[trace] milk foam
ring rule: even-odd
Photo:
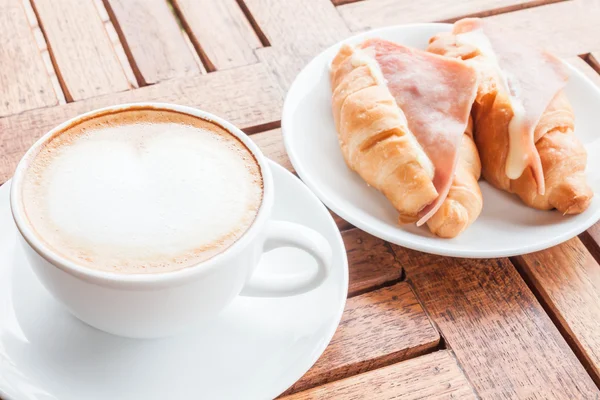
[[[131,121],[123,125],[107,123],[96,124],[73,133],[68,131],[55,138],[37,155],[27,172],[23,188],[24,206],[31,225],[41,238],[56,251],[78,263],[97,269],[127,273],[147,273],[172,271],[206,260],[228,247],[240,237],[252,223],[262,200],[262,180],[256,160],[244,145],[226,131],[166,120],[149,122]]]

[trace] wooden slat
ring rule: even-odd
[[[46,37],[51,55],[67,101],[76,101],[102,95],[126,90],[130,88],[124,72],[116,56],[94,3],[90,0],[63,0],[59,1],[45,0],[33,0],[32,3],[36,12],[41,27]]]
[[[588,229],[583,235],[587,235],[588,236],[588,240],[586,241],[592,241],[595,246],[599,249],[600,249],[600,221]],[[596,252],[600,254],[600,250],[599,250]]]
[[[599,398],[600,393],[582,365],[508,259],[484,260],[470,260],[441,257],[414,252],[395,246],[394,250],[417,294],[449,346],[455,353],[459,363],[481,398],[521,398],[552,399]]]
[[[348,295],[352,296],[369,291],[382,286],[397,283],[402,277],[402,268],[396,260],[390,245],[384,241],[358,229],[355,228],[343,233],[343,238],[347,253],[349,265],[349,284]]]
[[[600,65],[598,62],[600,58],[595,52],[584,56],[587,60],[587,62],[580,57],[570,57],[566,59],[569,63],[583,73],[594,83],[600,88]],[[597,259],[600,259],[600,223],[597,223],[584,232],[580,236],[590,250],[596,254]]]
[[[268,72],[263,65],[256,65],[189,78],[181,78],[129,91],[90,99],[61,106],[31,111],[0,119],[0,139],[2,154],[0,158],[0,182],[3,182],[11,176],[19,159],[35,140],[50,129],[62,122],[79,114],[98,108],[118,104],[145,101],[159,101],[194,106],[222,116],[243,129],[251,130],[255,127],[276,121],[280,118],[282,97],[280,90],[270,78]]]
[[[356,228],[342,232],[342,236],[348,257],[349,283],[348,296],[353,297],[370,291],[379,289],[385,286],[391,286],[399,283],[403,276],[403,272],[402,267],[395,257],[395,254],[388,243],[367,233]]]
[[[41,54],[45,69],[48,74],[54,93],[56,96],[59,104],[65,104],[66,100],[58,79],[56,75],[44,36],[39,25],[34,11],[29,1],[22,1],[21,4],[22,4],[34,37],[38,49]]]
[[[415,7],[414,0],[369,0],[356,2],[338,7],[340,13],[350,29],[354,31],[361,31],[383,26],[420,22],[433,22],[453,20],[468,16],[484,16],[526,8],[553,2],[558,0],[468,0],[464,1],[446,0],[441,0],[419,3],[419,7]],[[341,0],[334,0],[334,3],[341,3],[347,1]]]
[[[567,60],[585,74],[589,78],[600,88],[600,52],[593,52],[587,55],[587,63],[579,57],[572,57]],[[595,254],[596,259],[600,259],[600,223],[596,223],[585,232],[580,235],[581,239],[585,242],[588,249]]]
[[[536,44],[564,57],[587,53],[600,47],[597,38],[600,34],[600,25],[597,21],[600,17],[600,2],[593,0],[576,0],[555,3],[487,17],[508,27],[515,32],[533,40]],[[430,3],[420,3],[418,8],[409,1],[381,0],[367,0],[338,7],[346,22],[355,30],[373,28],[406,22],[421,22],[432,21],[450,18],[446,16],[437,15],[437,13],[446,13],[448,9],[440,6],[440,2],[431,2],[430,9],[424,11],[423,7]],[[459,4],[484,4],[490,1],[453,2],[454,7],[460,7]],[[378,1],[388,1],[389,7],[381,8],[373,6]],[[489,0],[495,2],[504,0]]]
[[[476,399],[477,397],[468,381],[459,367],[450,351],[439,351],[427,355],[379,369],[292,395],[282,398],[286,400],[317,400],[340,399],[365,400],[387,400],[400,399],[409,400],[432,399]]]
[[[393,286],[374,291],[349,299],[340,324],[332,340],[321,357],[307,373],[286,392],[286,394],[303,390],[397,362],[423,354],[436,348],[439,342],[439,336],[421,307],[407,283],[402,282]]]
[[[128,57],[122,44],[118,34],[109,16],[104,3],[103,0],[93,0],[99,14],[100,18],[103,23],[112,46],[119,62],[124,72],[129,85],[133,88],[138,88],[140,85],[136,78],[133,70],[129,62]]]
[[[590,64],[594,65],[596,59],[591,54],[588,58],[589,64],[580,57],[575,56],[567,58],[566,61],[583,73],[589,78],[598,86],[600,87],[600,74],[594,70]]]
[[[254,134],[251,137],[267,157],[276,162],[291,172],[296,173],[287,155],[283,141],[280,127],[272,130]]]
[[[354,226],[333,212],[334,211],[329,210],[340,231],[344,231],[349,230],[354,228]]]
[[[271,67],[274,75],[283,88],[287,89],[297,74],[306,64],[313,57],[325,48],[349,35],[349,31],[330,0],[314,0],[292,1],[270,0],[243,0],[247,7],[271,45],[272,46],[255,50],[259,59]]]
[[[165,80],[173,78],[198,75],[201,71],[196,63],[173,14],[165,0],[104,0],[104,3],[126,52],[128,58],[138,81],[142,85],[153,84]]]
[[[543,251],[522,256],[514,260],[536,290],[546,307],[558,323],[570,342],[576,349],[595,381],[600,383],[600,319],[600,266],[577,237],[560,245]]]
[[[532,40],[539,46],[547,49],[562,57],[568,57],[587,53],[593,50],[599,50],[600,44],[597,39],[600,35],[600,25],[598,21],[600,17],[600,2],[593,0],[576,0],[562,2],[494,16],[489,18],[510,28],[515,32],[523,35]]]
[[[267,157],[268,157],[293,173],[296,173],[287,155],[281,134],[281,128],[271,130],[254,134],[251,137]],[[342,231],[347,230],[354,227],[349,223],[331,211],[331,213],[338,227]]]
[[[600,52],[593,52],[583,56],[588,61],[584,61],[581,57],[571,57],[567,59],[568,62],[582,72],[595,84],[600,88]],[[584,232],[579,236],[589,251],[591,251],[596,260],[600,260],[600,223],[597,223]],[[600,381],[596,383],[600,386]]]
[[[0,117],[28,110],[57,104],[58,100],[47,72],[20,0],[1,0],[0,5],[0,36],[1,40],[0,49]]]
[[[595,73],[593,77],[588,75],[599,87],[600,85],[600,51],[596,51],[591,53],[588,55],[588,61],[591,66],[591,68]],[[592,75],[591,72],[590,75]]]
[[[200,51],[207,70],[211,71],[232,68],[256,63],[257,59],[254,53],[254,49],[261,47],[261,42],[235,0],[173,0],[173,4],[177,8],[195,47]]]

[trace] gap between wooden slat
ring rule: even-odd
[[[404,269],[397,258],[395,253],[392,248],[390,244],[382,239],[383,244],[386,248],[392,255],[400,271],[398,278],[388,280],[380,284],[374,285],[369,287],[362,290],[357,290],[353,292],[349,292],[347,298],[355,297],[366,293],[372,291],[396,285],[398,283],[406,281],[406,273]],[[360,230],[360,228],[357,228],[351,225],[344,229],[340,229],[341,234],[347,234],[353,230]],[[413,292],[419,303],[423,308],[427,315],[427,310],[423,306],[422,302],[418,298],[416,294],[413,289]]]
[[[441,351],[422,356],[385,367],[361,373],[357,375],[300,392],[281,398],[282,400],[345,399],[375,399],[379,400],[404,399],[477,399],[478,397],[472,384],[468,381],[455,356],[451,351]]]
[[[580,239],[589,252],[590,252],[595,260],[600,264],[600,244],[596,242],[587,230],[582,233],[579,236]],[[577,55],[585,62],[600,76],[600,65],[599,61],[590,53]]]
[[[541,0],[525,4],[517,4],[484,11],[471,14],[468,14],[450,19],[438,21],[439,22],[454,22],[458,20],[463,18],[474,17],[484,17],[501,14],[524,9],[531,8],[554,3],[565,1],[571,1],[569,0]],[[369,0],[332,0],[332,2],[335,6],[339,6],[358,2],[367,1]]]
[[[207,72],[202,60],[196,50],[193,43],[180,18],[171,0],[165,0],[170,9],[172,15],[180,29],[185,41],[193,57],[200,69],[201,74],[206,74]]]
[[[172,0],[165,0],[169,7],[172,15],[179,27],[186,43],[193,57],[200,69],[201,74],[206,74],[207,71],[203,62],[195,48],[193,43],[178,14],[177,11],[173,5]]]
[[[261,43],[263,47],[270,47],[271,45],[267,37],[258,23],[247,6],[244,0],[235,0],[246,18],[249,22],[255,32]]]
[[[439,334],[440,340],[438,346],[439,350],[452,349],[447,343],[445,336],[442,329],[440,327],[429,311],[422,299],[417,290],[414,289],[414,285],[411,280],[407,276],[407,274],[398,257],[394,251],[396,260],[402,267],[402,280],[407,282],[410,286],[418,303],[419,303],[422,308],[433,326]],[[390,247],[393,252],[393,246],[386,242]],[[465,374],[472,385],[472,383],[465,372]]]
[[[599,74],[600,74],[600,61],[595,58],[593,54],[589,53],[580,56],[591,68]]]
[[[445,22],[452,23],[463,18],[474,17],[484,17],[496,15],[540,6],[559,2],[568,1],[572,0],[539,0],[530,3],[524,4],[517,4],[484,11],[465,15],[459,17],[455,17],[450,19],[438,21],[436,22]],[[336,7],[352,3],[362,2],[367,0],[331,0]]]
[[[523,4],[516,4],[489,10],[464,15],[444,20],[436,21],[435,22],[453,23],[454,22],[464,18],[469,18],[480,17],[480,18],[492,16],[522,10],[541,6],[556,3],[568,1],[573,1],[571,0],[540,0],[536,1],[530,2]]]
[[[399,263],[394,251],[388,243],[357,228],[343,230],[342,235],[348,258],[349,270],[349,284],[347,298],[352,298],[373,291],[393,286],[405,280],[405,275],[402,265]]]
[[[555,327],[552,321],[539,304],[511,263],[506,259],[470,260],[429,255],[393,246],[407,271],[408,281],[421,298],[434,321],[439,323],[449,347],[453,349],[476,389],[482,397],[489,398],[527,397],[537,393],[539,397],[590,398],[597,393],[598,389]],[[536,385],[539,380],[544,386]]]
[[[367,1],[365,0],[331,0],[331,1],[336,7],[342,5],[353,3],[361,1]]]
[[[573,333],[564,328],[568,326],[567,322],[563,320],[559,314],[555,313],[546,299],[540,292],[530,277],[525,271],[521,260],[517,257],[509,257],[509,260],[513,265],[525,283],[542,307],[543,309],[573,352],[588,374],[596,386],[600,389],[600,377],[595,373],[591,362],[577,344],[577,340],[573,335]]]
[[[140,87],[151,85],[159,82],[147,82],[134,56],[129,43],[119,21],[111,3],[110,0],[96,0],[98,1],[102,1],[107,14],[107,18],[110,20],[121,44],[125,55],[126,56],[139,86]],[[188,49],[200,71],[200,74],[205,74],[206,71],[187,33],[183,28],[181,22],[178,18],[171,4],[165,0],[165,3],[168,7],[172,16],[175,20],[178,28]]]
[[[586,248],[591,254],[596,261],[596,262],[600,264],[600,246],[593,238],[588,231],[585,231],[578,236],[579,238]]]
[[[278,121],[266,122],[268,123],[261,124],[244,129],[243,128],[243,132],[249,135],[260,133],[275,129],[281,128],[281,122],[279,119]]]
[[[368,371],[384,367],[402,361],[438,351],[439,334],[430,323],[431,322],[423,312],[421,305],[416,302],[412,288],[406,283],[399,283],[390,287],[372,291],[348,300],[339,326],[329,345],[321,357],[305,375],[284,393],[285,395],[320,386],[326,383],[343,379]]]
[[[179,25],[181,29],[181,33],[188,48],[200,70],[201,74],[206,75],[207,71],[204,65],[191,40],[187,32],[180,24],[180,22],[173,9],[171,10]]]
[[[53,55],[53,51],[47,37],[47,35],[42,24],[39,24],[40,18],[34,4],[29,0],[27,0],[31,7],[35,15],[40,30],[44,39],[48,53],[49,58],[58,81],[60,87],[65,99],[67,103],[73,102],[72,96],[68,89],[65,81]]]
[[[145,81],[134,58],[129,45],[125,36],[110,4],[108,0],[101,0],[108,17],[109,21],[112,25],[117,35],[125,55],[128,61],[133,74],[136,80],[138,87],[146,86]]]
[[[58,104],[66,104],[67,100],[66,99],[56,71],[55,66],[50,55],[46,38],[40,26],[38,18],[34,10],[30,0],[22,0],[23,7],[25,11],[27,18],[34,35],[36,43],[41,54],[47,72],[58,100]]]
[[[600,388],[600,377],[595,371],[593,363],[585,353],[575,334],[569,329],[569,325],[559,313],[554,311],[549,301],[540,291],[527,272],[523,260],[519,257],[513,257],[509,259],[521,277],[543,308],[544,310],[565,340],[598,388]],[[600,262],[600,249],[599,245],[593,238],[588,231],[585,231],[578,236],[584,246],[598,264]],[[590,53],[585,53],[577,56],[590,66],[596,73],[600,73],[600,67]]]
[[[528,287],[534,295],[554,324],[598,388],[600,388],[600,377],[596,374],[591,360],[586,356],[573,332],[569,331],[568,324],[559,313],[554,312],[553,308],[539,290],[526,271],[526,267],[523,264],[524,261],[519,257],[511,257],[509,259]],[[600,263],[600,249],[599,245],[586,230],[578,236],[584,246],[590,253],[596,262]],[[595,61],[590,53],[586,53],[577,55],[599,74],[600,72],[600,67]]]
[[[196,54],[197,54],[205,70],[210,73],[216,71],[217,69],[209,59],[207,55],[202,48],[200,43],[196,40],[193,40],[194,36],[191,28],[182,14],[181,10],[177,7],[175,2],[172,0],[164,0],[168,2],[178,23],[182,28],[189,41],[192,45]]]
[[[126,57],[122,46],[117,36],[111,21],[108,17],[101,0],[94,0],[94,5],[103,24],[105,30],[117,59],[130,86],[137,89],[138,84]],[[57,64],[54,54],[43,25],[39,23],[40,17],[35,5],[31,0],[22,0],[28,4],[36,20],[47,49],[49,58],[54,72],[67,104],[74,101],[60,70]]]
[[[116,20],[117,19],[111,18],[103,0],[95,0],[94,3],[102,21],[103,21],[105,29],[115,52],[118,60],[122,67],[127,79],[132,87],[136,88],[141,86],[141,82],[138,78],[136,74],[132,63],[128,56],[125,41],[120,35],[115,24]]]

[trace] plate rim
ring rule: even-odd
[[[422,243],[410,239],[408,235],[399,236],[386,233],[383,229],[366,222],[359,217],[348,213],[326,194],[314,182],[297,155],[292,144],[292,134],[288,133],[291,117],[294,110],[290,104],[293,92],[296,88],[300,79],[305,75],[310,68],[329,52],[343,44],[369,37],[385,32],[403,30],[413,30],[436,27],[445,28],[452,27],[451,23],[416,23],[412,24],[400,24],[369,30],[355,34],[332,45],[322,51],[308,62],[295,78],[286,94],[282,110],[281,128],[284,145],[291,162],[300,178],[317,196],[328,208],[356,227],[361,229],[374,236],[400,246],[434,255],[477,259],[511,257],[530,253],[546,249],[564,242],[582,233],[600,220],[600,207],[583,222],[567,231],[559,235],[528,245],[522,245],[501,249],[458,249],[450,247],[437,248],[434,244]],[[585,75],[565,60],[560,58],[568,66],[571,74],[575,74],[586,83],[587,87],[600,95],[600,89]],[[453,239],[442,239],[450,242]]]

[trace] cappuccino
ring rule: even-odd
[[[22,200],[28,223],[38,237],[54,252],[82,266],[105,271],[128,274],[162,273],[181,269],[209,259],[222,252],[238,240],[253,223],[262,202],[263,182],[259,165],[250,150],[235,136],[217,124],[200,118],[170,110],[141,107],[108,112],[77,121],[53,136],[29,160],[22,186]]]

